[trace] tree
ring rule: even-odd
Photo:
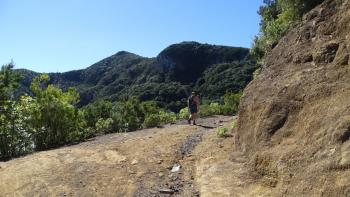
[[[20,75],[13,71],[14,66],[13,62],[8,64],[1,67],[0,76],[0,159],[8,159],[12,157],[17,156],[31,150],[32,144],[30,140],[30,135],[24,130],[23,121],[23,117],[20,109],[13,97],[15,90],[19,87]]]
[[[59,88],[53,85],[45,85],[49,80],[49,75],[42,75],[32,80],[31,89],[36,97],[32,99],[26,99],[30,101],[25,105],[28,105],[27,116],[31,118],[26,121],[30,126],[29,130],[33,135],[36,150],[41,150],[58,146],[73,142],[78,140],[84,136],[83,129],[85,125],[82,112],[79,111],[74,105],[78,103],[79,99],[79,95],[75,89],[69,88],[67,92],[64,92]]]
[[[11,63],[4,65],[1,67],[0,76],[0,104],[4,104],[4,102],[9,100],[12,99],[14,92],[20,86],[20,82],[19,84],[21,78],[19,74],[14,72],[13,70],[14,66],[14,64],[12,61]]]
[[[260,27],[260,31],[259,35],[255,38],[252,49],[252,53],[258,60],[262,61],[266,54],[273,49],[280,39],[293,26],[301,19],[302,15],[310,10],[324,1],[325,0],[264,0],[264,4],[260,8],[258,12],[261,17]]]

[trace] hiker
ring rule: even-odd
[[[195,93],[197,92],[192,92],[190,97],[188,99],[188,107],[190,114],[188,121],[188,124],[191,124],[191,120],[193,121],[193,125],[197,125],[196,124],[197,113],[199,112],[199,105],[200,103],[198,94]]]

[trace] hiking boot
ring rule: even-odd
[[[196,122],[194,120],[193,125],[196,125]]]
[[[188,120],[188,124],[191,124],[191,120],[189,118]]]

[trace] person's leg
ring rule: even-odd
[[[193,113],[192,116],[193,124],[196,125],[196,123],[197,113]]]
[[[191,124],[192,114],[190,114],[188,120],[188,124]]]

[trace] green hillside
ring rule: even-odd
[[[123,51],[119,52],[96,63],[85,69],[72,71],[61,73],[50,73],[51,83],[58,84],[61,88],[76,87],[80,95],[80,101],[79,105],[83,106],[100,99],[104,99],[115,101],[122,96],[138,96],[142,101],[149,100],[155,100],[160,105],[176,112],[185,105],[186,99],[193,88],[201,92],[203,98],[210,100],[217,100],[228,91],[238,92],[243,89],[252,78],[252,74],[257,66],[255,62],[249,54],[249,49],[237,47],[221,46],[205,44],[201,44],[196,42],[183,42],[181,43],[172,45],[163,50],[156,58],[146,58],[129,52]],[[39,74],[25,70],[21,70],[25,77],[21,83],[25,86],[20,90],[29,93],[29,85],[32,78]]]

